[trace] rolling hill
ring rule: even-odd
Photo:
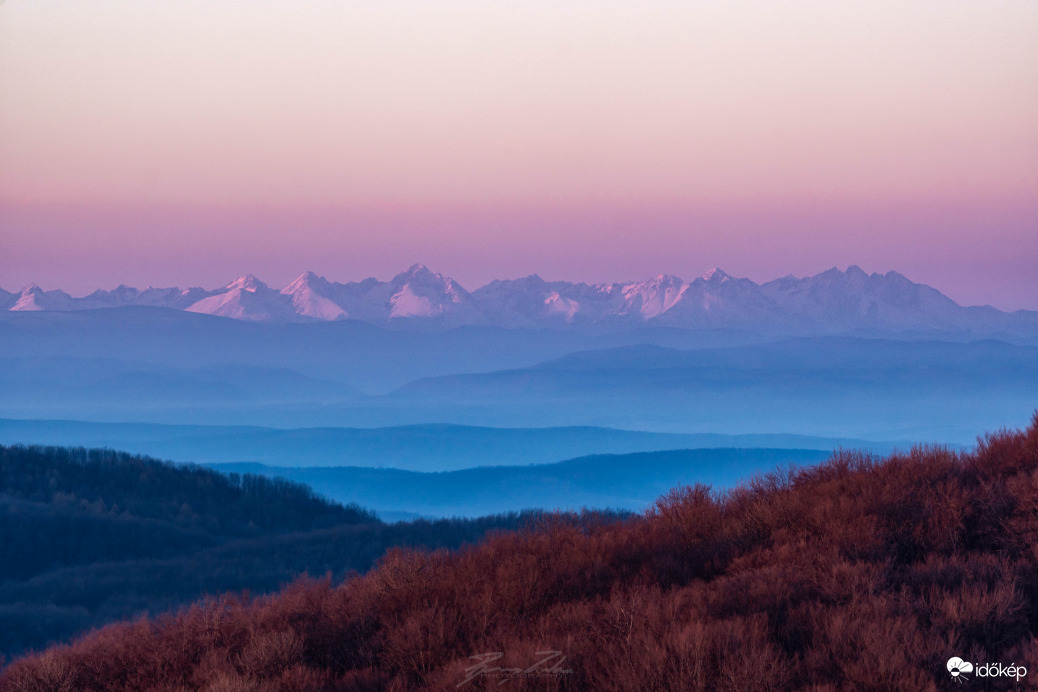
[[[613,455],[593,455],[550,464],[478,467],[447,472],[425,473],[392,469],[345,467],[313,468],[282,468],[251,464],[224,464],[211,466],[223,472],[247,473],[305,483],[323,496],[345,503],[360,503],[375,511],[405,511],[439,517],[463,516],[472,517],[533,508],[552,511],[576,511],[586,508],[642,511],[660,496],[678,485],[700,483],[726,489],[753,476],[781,469],[819,463],[830,456],[830,450],[762,449],[700,449]]]
[[[273,428],[256,426],[170,425],[139,423],[103,423],[76,421],[0,419],[0,444],[80,445],[90,447],[106,447],[154,457],[208,464],[250,462],[279,467],[313,467],[340,466],[373,467],[427,472],[450,471],[483,466],[545,464],[592,454],[610,454],[708,448],[791,448],[829,451],[841,447],[889,453],[896,443],[782,434],[741,435],[699,434],[667,434],[592,427],[504,428],[445,425],[418,425],[377,428]]]

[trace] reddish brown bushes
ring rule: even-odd
[[[819,468],[765,478],[719,498],[700,487],[676,489],[644,517],[620,523],[551,521],[522,533],[497,535],[457,554],[392,550],[374,572],[336,587],[326,581],[300,581],[276,597],[249,601],[233,598],[202,604],[171,618],[108,627],[74,644],[15,662],[2,673],[3,690],[78,689],[344,690],[463,689],[742,690],[935,689],[948,683],[947,658],[1038,665],[1038,417],[1029,431],[992,434],[970,455],[921,448],[880,462],[855,453],[840,453]]]

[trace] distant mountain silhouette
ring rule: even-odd
[[[542,280],[537,274],[519,279],[494,281],[470,293],[454,280],[417,263],[386,282],[371,277],[360,282],[337,283],[308,271],[281,290],[273,289],[249,274],[215,290],[169,288],[140,290],[124,286],[75,299],[61,290],[44,291],[33,283],[18,293],[0,292],[0,307],[14,311],[63,311],[139,305],[169,308],[251,321],[272,322],[356,320],[381,325],[404,322],[431,323],[442,327],[485,325],[506,327],[657,326],[683,329],[736,329],[779,334],[839,334],[866,331],[1025,335],[1038,335],[1038,311],[1003,312],[990,307],[963,307],[929,286],[913,282],[897,272],[867,274],[855,265],[842,272],[835,268],[804,279],[789,276],[760,284],[715,269],[691,281],[664,274],[641,282],[594,284]]]
[[[585,456],[555,463],[505,466],[488,466],[443,472],[427,473],[385,468],[360,468],[355,466],[287,468],[251,463],[214,464],[210,467],[223,472],[252,474],[306,484],[326,498],[345,503],[363,502],[365,507],[378,512],[409,511],[432,517],[475,517],[534,508],[552,511],[578,511],[585,508],[643,511],[674,486],[698,482],[716,488],[729,488],[750,477],[780,469],[823,462],[832,452],[827,450],[758,448],[752,449],[710,448]]]

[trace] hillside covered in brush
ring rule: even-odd
[[[873,689],[936,690],[950,684],[945,662],[954,655],[969,661],[1032,664],[1038,659],[1038,415],[1027,431],[990,434],[970,454],[923,448],[882,460],[841,452],[820,466],[767,477],[719,496],[700,486],[675,489],[645,516],[618,521],[587,515],[580,521],[549,521],[450,553],[394,549],[369,574],[339,584],[303,579],[278,595],[254,600],[231,595],[164,618],[108,627],[73,644],[14,662],[0,675],[0,689],[151,690],[369,690],[386,689],[804,690]]]

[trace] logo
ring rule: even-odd
[[[969,680],[968,674],[973,674],[977,677],[984,678],[1006,677],[1013,678],[1018,682],[1027,675],[1027,668],[1023,666],[1016,666],[1014,662],[1007,666],[1000,663],[979,663],[975,665],[958,657],[952,657],[947,662],[946,666],[949,673],[956,682],[964,682]]]
[[[964,674],[973,672],[973,665],[958,657],[952,657],[947,662],[946,666],[952,678],[958,682],[962,682],[970,679]]]

